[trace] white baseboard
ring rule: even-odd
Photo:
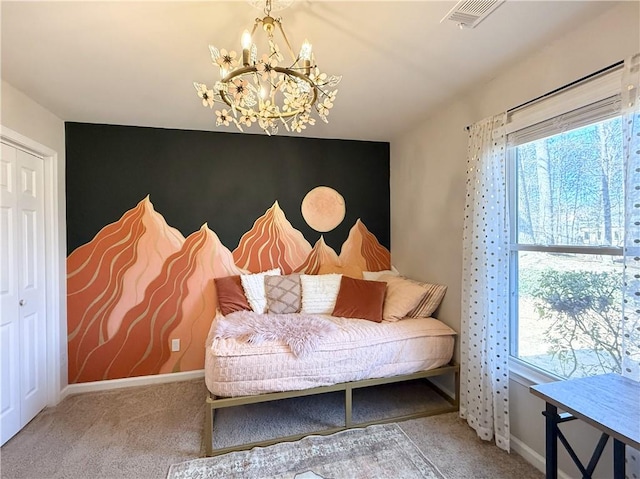
[[[204,369],[200,370],[163,374],[136,377],[108,380],[71,384],[65,387],[61,392],[61,400],[67,396],[73,394],[99,391],[139,386],[196,379],[204,377]]]
[[[510,437],[510,445],[512,450],[524,458],[528,462],[541,472],[545,474],[546,466],[546,462],[544,457],[539,454],[534,450],[516,437],[512,435]],[[558,469],[558,479],[573,479],[569,475]]]

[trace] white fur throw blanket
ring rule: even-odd
[[[335,324],[328,320],[319,316],[304,314],[261,314],[250,311],[238,311],[217,319],[217,323],[214,330],[214,337],[226,339],[231,338],[257,344],[267,341],[282,341],[286,343],[296,357],[302,357],[314,351],[322,338],[336,329]]]

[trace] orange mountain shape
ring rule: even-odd
[[[296,230],[287,219],[276,200],[273,205],[266,211],[264,215],[257,219],[251,229],[241,237],[238,246],[233,252],[233,256],[238,267],[253,272],[259,272],[279,267],[283,274],[288,274],[298,269],[307,258],[311,250],[311,246],[300,231]]]
[[[358,269],[361,271],[378,271],[390,269],[391,265],[390,254],[389,250],[380,244],[377,239],[366,227],[359,218],[350,231],[348,238],[342,246],[340,256],[339,256],[341,264],[347,266],[351,269]]]
[[[204,241],[201,248],[193,255],[196,266],[195,270],[185,280],[185,289],[190,292],[182,297],[176,305],[181,309],[182,320],[171,334],[171,339],[180,339],[182,349],[178,352],[171,352],[169,358],[160,368],[159,373],[166,373],[201,369],[204,367],[205,343],[212,320],[215,316],[218,304],[214,278],[247,273],[235,265],[232,253],[220,241],[217,235],[205,224],[195,235],[202,235]],[[170,349],[170,339],[162,346]]]
[[[204,344],[211,321],[215,315],[217,300],[213,279],[214,275],[226,276],[241,273],[233,262],[231,254],[220,242],[218,237],[204,224],[201,229],[187,238],[181,249],[166,260],[158,276],[149,284],[142,301],[124,314],[120,327],[112,338],[90,351],[74,379],[78,382],[120,378],[202,368],[204,363]],[[170,343],[172,339],[180,339],[180,352],[171,352]]]
[[[316,243],[303,264],[300,265],[296,271],[302,273],[309,274],[343,273],[341,263],[337,254],[332,248],[325,243],[323,236],[322,235]]]
[[[165,259],[180,249],[185,239],[176,229],[169,227],[162,216],[155,212],[148,196],[126,213],[118,221],[106,226],[88,243],[77,248],[67,257],[67,306],[69,366],[69,381],[74,383],[89,353],[110,339],[119,328],[124,314],[143,299],[145,289],[162,268]]]

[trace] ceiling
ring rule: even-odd
[[[191,83],[196,80],[212,86],[219,76],[209,57],[208,44],[240,51],[240,35],[262,13],[243,1],[169,2],[165,1],[113,2],[89,1],[1,1],[1,44],[2,78],[65,121],[235,132],[235,127],[216,128],[214,112],[202,106]],[[306,130],[303,136],[390,141],[398,133],[428,116],[430,109],[479,82],[487,81],[508,64],[562,35],[568,29],[614,6],[616,2],[572,1],[506,1],[475,29],[461,30],[452,22],[439,22],[454,5],[454,1],[338,1],[300,0],[278,13],[295,50],[307,37],[312,44],[318,65],[324,72],[344,76],[328,124],[320,122]]]

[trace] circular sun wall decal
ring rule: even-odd
[[[329,187],[323,186],[319,186],[309,191],[305,196],[302,202],[301,208],[302,216],[310,227],[319,232],[327,232],[332,230],[338,226],[344,219],[346,210],[344,198],[335,190]]]

